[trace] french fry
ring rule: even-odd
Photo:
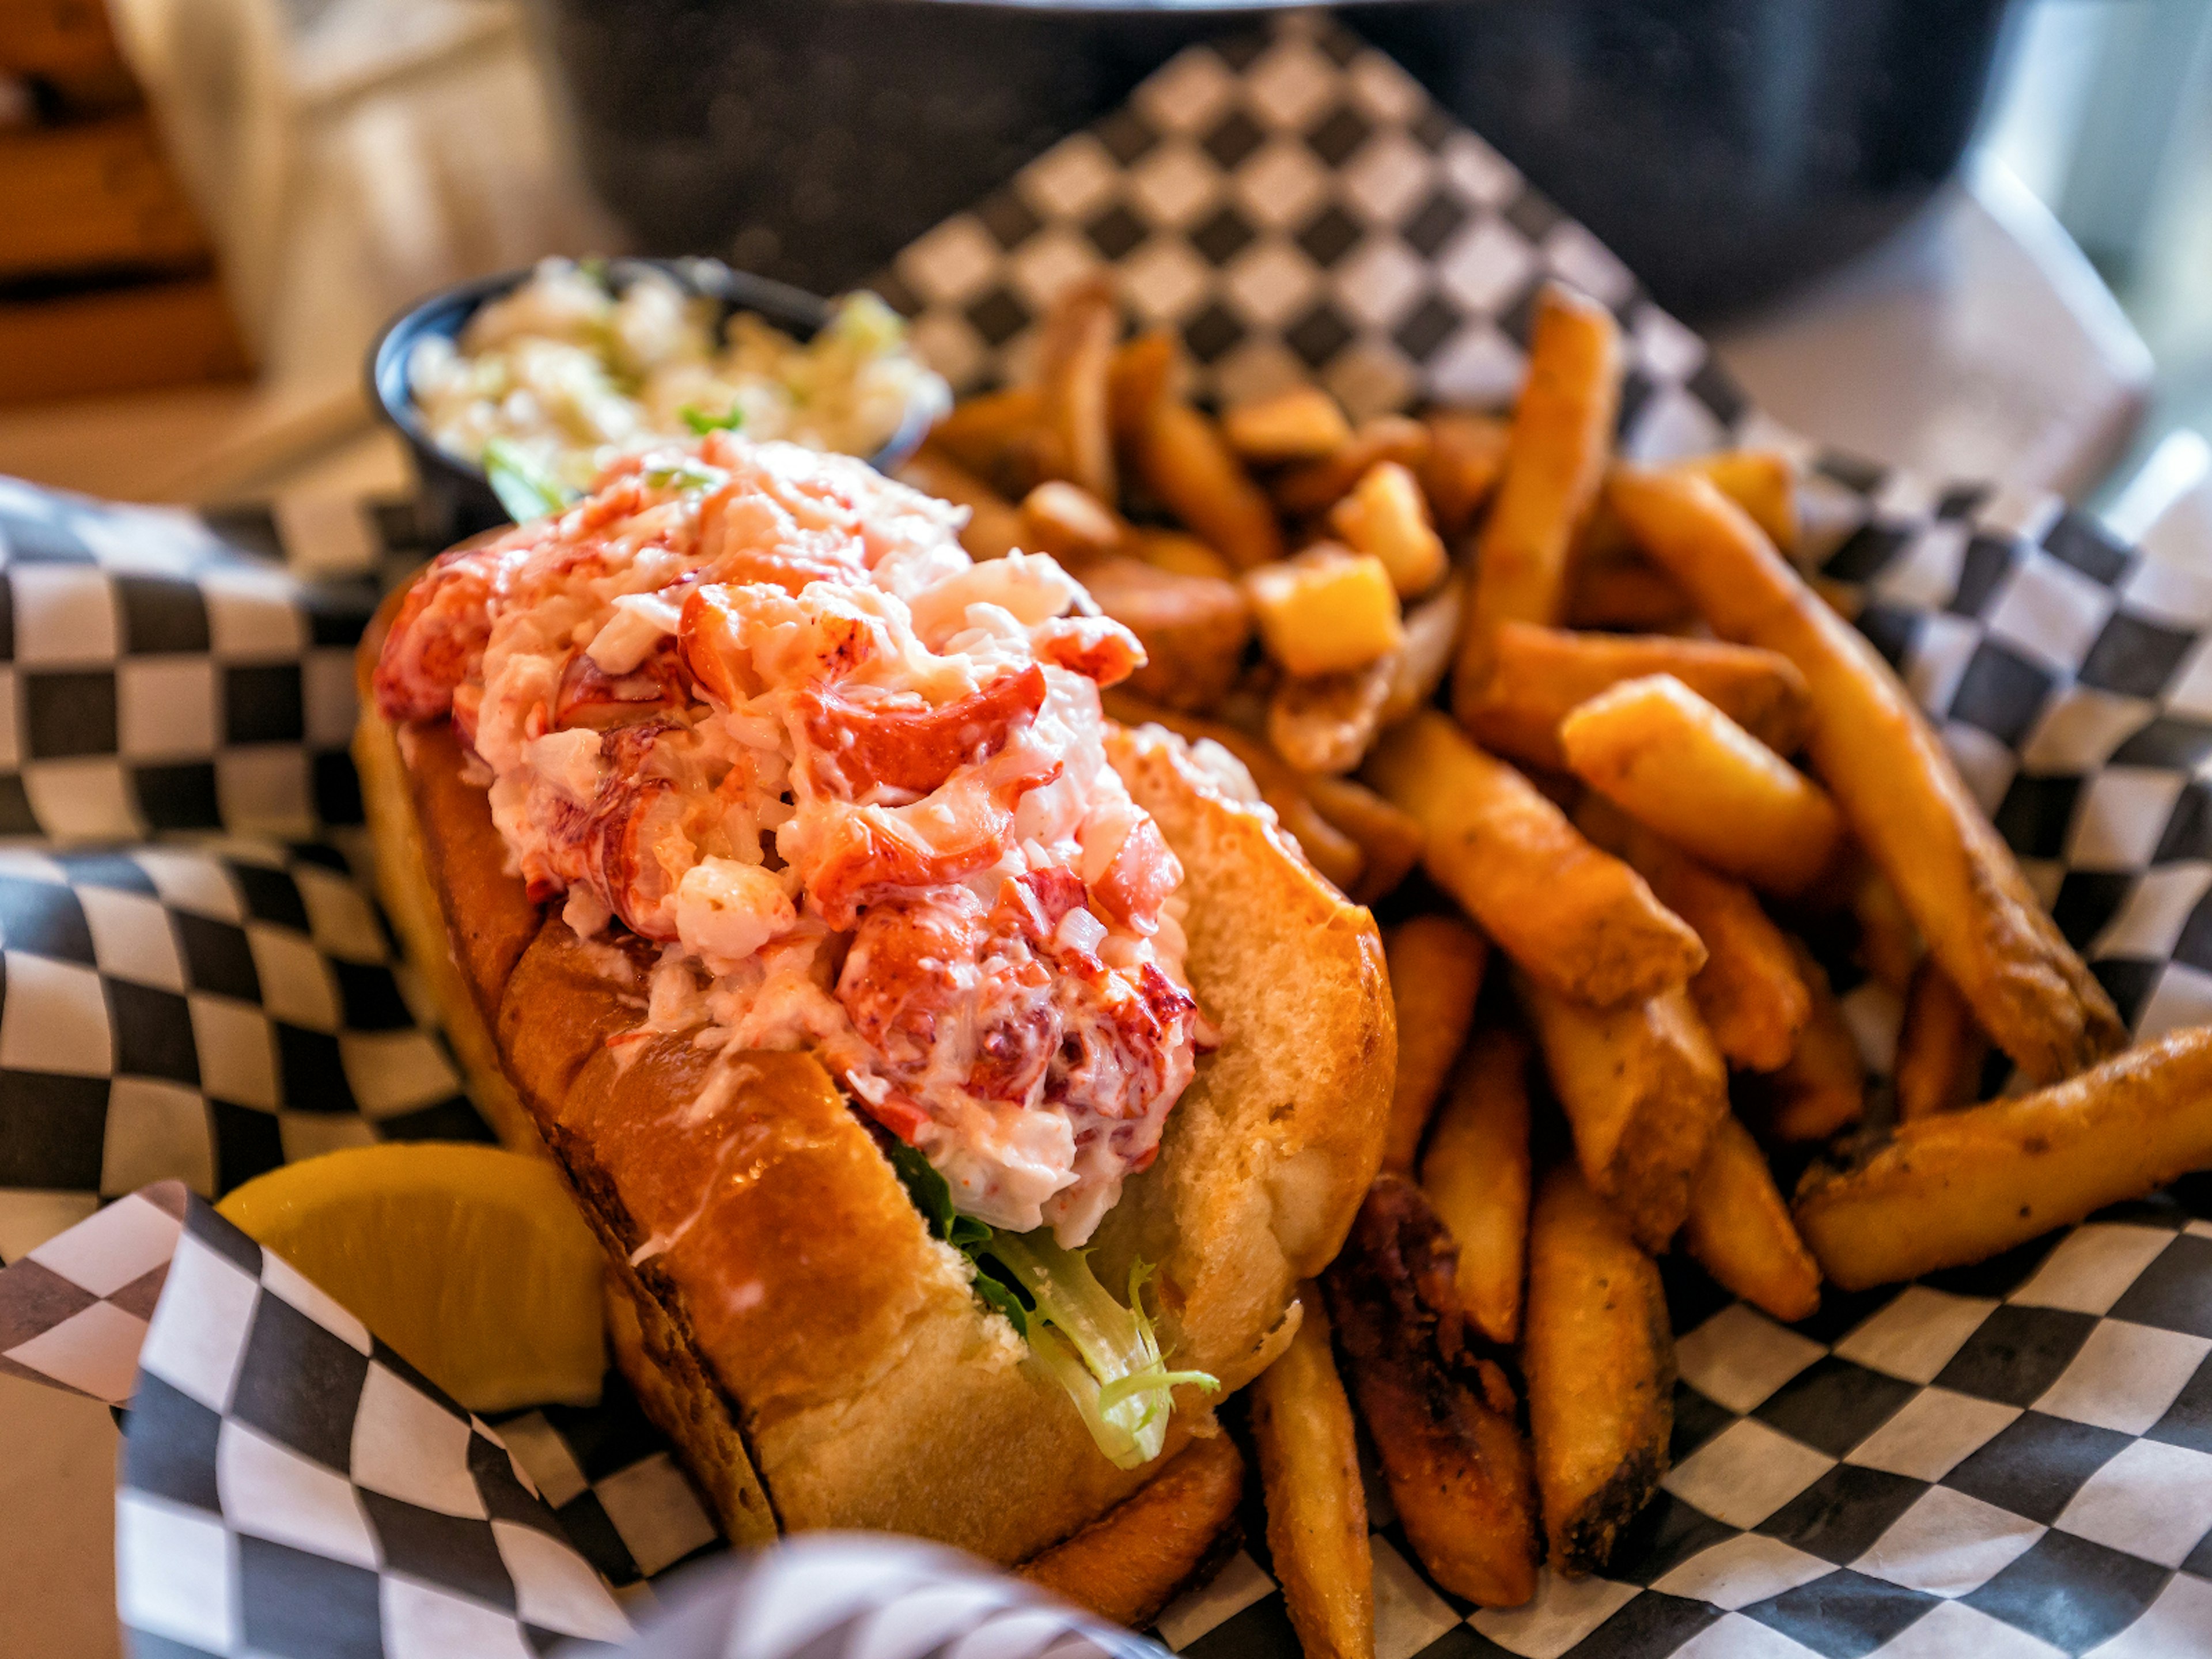
[[[1596,844],[1624,859],[1644,878],[1656,897],[1694,929],[1708,951],[1706,964],[1690,981],[1690,994],[1723,1056],[1732,1066],[1759,1072],[1772,1072],[1786,1065],[1811,1014],[1811,999],[1790,941],[1741,883],[1712,872],[1601,799],[1594,797],[1583,803],[1575,822]]]
[[[1020,510],[942,450],[927,443],[898,470],[898,478],[927,494],[969,510],[969,519],[958,535],[969,556],[980,561],[1000,557],[1024,546],[1026,532]]]
[[[1108,716],[1127,726],[1156,722],[1194,743],[1212,741],[1228,751],[1246,769],[1261,800],[1275,812],[1279,825],[1317,872],[1347,894],[1361,881],[1366,860],[1359,845],[1322,816],[1304,791],[1303,781],[1267,744],[1231,726],[1205,720],[1141,699],[1117,688],[1105,692],[1103,701]]]
[[[1516,1030],[1492,1027],[1477,1034],[1469,1045],[1449,1097],[1439,1112],[1421,1164],[1420,1185],[1458,1246],[1457,1290],[1468,1315],[1489,1340],[1509,1346],[1519,1339],[1532,1176],[1528,1145],[1528,1042]]]
[[[1115,462],[1109,413],[1109,375],[1120,324],[1110,281],[1103,276],[1072,284],[1054,301],[1042,325],[1037,352],[1037,380],[1043,420],[1054,436],[1060,476],[1086,490],[1102,504],[1117,500]]]
[[[1536,1470],[1553,1571],[1576,1578],[1604,1568],[1621,1530],[1656,1492],[1668,1467],[1675,1364],[1671,1329],[1659,1274],[1610,1206],[1593,1194],[1574,1166],[1567,1163],[1551,1170],[1538,1190],[1531,1220],[1526,1331],[1522,1349]]]
[[[1534,1594],[1541,1553],[1528,1448],[1516,1427],[1514,1391],[1500,1368],[1470,1352],[1455,1290],[1452,1242],[1416,1186],[1386,1174],[1370,1189],[1345,1249],[1323,1277],[1333,1322],[1350,1369],[1352,1389],[1378,1453],[1401,1526],[1430,1577],[1444,1589],[1485,1607],[1519,1607]]]
[[[1591,1188],[1611,1202],[1640,1245],[1656,1254],[1664,1249],[1687,1216],[1692,1183],[1715,1127],[1728,1112],[1727,1078],[1723,1061],[1686,990],[1669,990],[1642,1003],[1598,1010],[1544,987],[1524,972],[1516,975],[1515,985],[1537,1035],[1554,1094],[1571,1129],[1577,1162]]]
[[[1365,1501],[1351,1407],[1334,1362],[1330,1330],[1319,1285],[1309,1283],[1299,1289],[1302,1322],[1285,1351],[1249,1385],[1250,1425],[1257,1452],[1267,1511],[1267,1536],[1273,1569],[1305,1659],[1373,1659],[1374,1642],[1372,1564]]]
[[[1109,425],[1117,447],[1126,451],[1140,437],[1154,405],[1171,394],[1180,354],[1179,342],[1172,331],[1157,327],[1137,335],[1117,347],[1109,362],[1108,374],[1108,408]]]
[[[1833,865],[1844,837],[1843,819],[1824,791],[1709,702],[1668,673],[1617,684],[1575,708],[1559,726],[1559,743],[1573,773],[1627,812],[1717,868],[1784,896],[1801,892]]]
[[[1489,953],[1484,937],[1454,916],[1416,915],[1392,928],[1386,939],[1385,954],[1397,1010],[1398,1061],[1382,1167],[1388,1172],[1411,1174],[1425,1129],[1468,1036]]]
[[[931,428],[929,444],[1005,495],[1018,498],[1046,477],[1055,475],[1060,464],[1040,393],[1035,386],[1018,386],[960,400]]]
[[[1620,860],[1590,845],[1553,804],[1521,774],[1478,749],[1442,714],[1423,711],[1382,732],[1363,772],[1367,783],[1421,823],[1427,836],[1424,867],[1528,973],[1562,994],[1600,1006],[1638,1002],[1668,988],[1683,986],[1704,963],[1705,952],[1689,927],[1659,903],[1642,878]]]
[[[1724,1288],[1785,1323],[1808,1318],[1819,1307],[1820,1270],[1800,1237],[1762,1153],[1748,1132],[1731,1115],[1717,1126],[1692,1185],[1690,1208],[1681,1238],[1686,1249]]]
[[[1245,1461],[1228,1436],[1194,1438],[1133,1494],[1074,1535],[1016,1567],[1017,1576],[1125,1627],[1145,1629],[1177,1591],[1206,1577],[1208,1570],[1233,1550],[1237,1512],[1245,1485]]]
[[[1038,485],[1024,498],[1019,509],[1023,526],[1023,548],[1048,553],[1066,562],[1116,553],[1129,544],[1131,529],[1117,513],[1079,485],[1063,480],[1050,480]]]
[[[1382,562],[1324,544],[1308,548],[1294,557],[1249,572],[1244,580],[1265,647],[1275,661],[1293,676],[1315,676],[1365,667],[1398,650],[1404,641],[1399,599]]]
[[[1330,510],[1329,527],[1355,551],[1382,560],[1401,598],[1415,598],[1434,587],[1447,572],[1447,555],[1413,472],[1400,463],[1383,461],[1369,469],[1352,489]]]
[[[1901,995],[1906,994],[1923,951],[1922,942],[1893,886],[1871,864],[1863,860],[1850,892],[1850,907],[1858,926],[1857,957],[1869,972]]]
[[[1638,556],[1577,561],[1571,573],[1565,621],[1575,629],[1610,629],[1659,634],[1678,629],[1696,620],[1696,608],[1677,583]]]
[[[1784,556],[1794,551],[1800,532],[1796,469],[1787,457],[1775,451],[1728,449],[1670,464],[1666,471],[1705,478],[1744,510]],[[1635,544],[1624,523],[1602,498],[1587,520],[1577,543],[1575,557],[1597,562],[1611,562],[1634,554]]]
[[[1278,752],[1302,773],[1332,775],[1352,771],[1362,762],[1376,735],[1395,677],[1394,654],[1357,669],[1312,677],[1285,677],[1277,685],[1268,704],[1268,737]]]
[[[1222,440],[1212,422],[1192,407],[1169,396],[1155,400],[1133,447],[1133,466],[1149,489],[1174,515],[1243,571],[1279,559],[1285,551],[1280,527],[1273,507]]]
[[[1131,629],[1146,648],[1148,661],[1130,678],[1131,691],[1179,708],[1204,708],[1218,701],[1237,678],[1251,631],[1250,611],[1239,585],[1202,576],[1178,575],[1136,559],[1115,557],[1086,562],[1081,577],[1101,610]]]
[[[1235,568],[1206,543],[1187,532],[1148,526],[1130,526],[1129,550],[1147,562],[1174,574],[1202,576],[1226,581],[1236,580]]]
[[[1357,884],[1346,891],[1356,902],[1371,904],[1395,890],[1419,861],[1425,841],[1419,823],[1372,791],[1349,778],[1309,774],[1301,783],[1316,811],[1358,844],[1365,860]]]
[[[1824,970],[1799,939],[1789,939],[1801,978],[1811,998],[1810,1013],[1788,1063],[1767,1077],[1746,1079],[1747,1097],[1765,1102],[1759,1126],[1769,1139],[1790,1146],[1823,1141],[1860,1119],[1866,1105],[1863,1060]]]
[[[1792,664],[1775,653],[1720,642],[1656,636],[1596,635],[1508,621],[1496,630],[1492,674],[1466,717],[1477,740],[1496,752],[1536,765],[1564,769],[1566,760],[1558,738],[1559,725],[1578,706],[1618,684],[1656,674],[1671,674],[1778,753],[1788,754],[1801,745],[1808,718],[1805,682]]]
[[[1434,696],[1449,667],[1464,609],[1466,587],[1462,578],[1451,574],[1432,595],[1403,611],[1403,645],[1397,659],[1392,690],[1382,715],[1384,725],[1392,724],[1429,702]]]
[[[1385,415],[1362,422],[1347,443],[1320,459],[1291,468],[1273,480],[1271,489],[1275,500],[1285,513],[1301,516],[1322,514],[1339,501],[1372,466],[1382,461],[1395,461],[1419,471],[1428,456],[1431,441],[1430,429],[1419,422],[1402,416]]]
[[[1793,1209],[1797,1224],[1827,1277],[1852,1291],[1984,1259],[2102,1207],[2150,1192],[2185,1172],[2212,1166],[2212,1028],[2200,1025],[2130,1050],[2058,1085],[1903,1124],[1888,1143],[1856,1167],[1840,1170],[1815,1165],[1800,1182]]]
[[[1569,550],[1577,527],[1595,502],[1611,447],[1621,374],[1618,328],[1607,308],[1553,284],[1543,289],[1532,327],[1528,372],[1516,408],[1504,470],[1477,547],[1474,591],[1468,629],[1454,679],[1455,706],[1462,711],[1473,705],[1489,669],[1492,637],[1498,623],[1512,620],[1554,624],[1565,615]]]
[[[1898,1119],[1906,1122],[1966,1107],[1975,1101],[1989,1045],[1965,1001],[1934,960],[1924,957],[1915,971],[1907,993],[1893,1069]]]
[[[2068,1074],[2120,1048],[2127,1035],[2109,997],[2059,933],[1902,684],[1867,641],[1813,594],[1742,511],[1705,480],[1622,470],[1610,489],[1612,501],[1639,544],[1689,591],[1718,635],[1788,655],[1807,676],[1814,712],[1807,752],[1860,842],[1895,889],[1929,946],[1994,1042],[2037,1080]]]
[[[1262,466],[1316,460],[1330,455],[1352,440],[1352,429],[1335,399],[1320,387],[1307,385],[1234,406],[1223,416],[1223,434],[1232,449],[1247,462]]]
[[[1464,532],[1490,498],[1504,470],[1511,428],[1507,422],[1492,416],[1444,410],[1430,414],[1425,420],[1431,440],[1427,458],[1419,469],[1420,478],[1440,531],[1453,538]]]

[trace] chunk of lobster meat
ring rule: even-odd
[[[416,580],[408,590],[388,632],[374,674],[373,687],[379,711],[389,720],[434,720],[449,712],[454,691],[480,657],[491,631],[490,607],[496,586],[489,562],[475,550],[455,550]]]
[[[861,905],[886,892],[957,883],[999,861],[1012,842],[1013,810],[1023,793],[1058,779],[1063,763],[1036,754],[1009,750],[981,766],[964,769],[919,802],[903,807],[858,806],[839,815],[809,866],[807,886],[821,915],[833,928],[850,927]]]
[[[543,846],[525,850],[523,872],[532,902],[545,902],[568,886],[584,885],[614,915],[644,938],[664,940],[679,937],[674,897],[678,884],[698,860],[698,851],[686,827],[691,802],[678,780],[675,763],[653,752],[661,743],[684,729],[669,720],[648,720],[610,730],[600,738],[601,781],[591,803],[580,805],[552,781],[543,782],[534,796],[544,830]]]
[[[1049,866],[1008,878],[1002,885],[991,917],[993,927],[1003,933],[1018,934],[1035,945],[1054,938],[1064,916],[1086,904],[1085,885],[1075,872],[1062,866]]]
[[[691,700],[692,678],[672,636],[664,636],[632,672],[609,675],[586,651],[573,653],[562,672],[553,707],[551,726],[556,729],[580,727],[601,731],[635,721],[653,711],[684,708]]]
[[[1139,933],[1150,933],[1156,928],[1161,905],[1178,887],[1183,873],[1179,860],[1167,845],[1155,821],[1147,816],[1134,821],[1103,873],[1090,884],[1091,895],[1109,916]]]
[[[793,502],[760,489],[754,479],[733,480],[706,498],[699,510],[699,550],[723,581],[736,585],[761,584],[775,586],[795,597],[815,580],[846,584],[866,579],[868,568],[857,540],[792,511]]]
[[[836,994],[858,1032],[892,1077],[919,1085],[942,1069],[948,1057],[964,1089],[979,1098],[1026,1102],[1042,1085],[1060,1037],[1049,973],[1021,941],[996,931],[966,890],[954,888],[891,898],[870,906],[862,916],[837,982]]]
[[[1033,720],[1045,701],[1047,688],[1042,669],[1034,664],[932,709],[874,708],[826,688],[806,686],[796,695],[801,727],[811,749],[815,786],[851,799],[883,787],[921,797],[935,791],[963,765],[979,765],[1003,750],[1017,730]]]
[[[775,588],[714,583],[694,589],[684,600],[676,637],[679,660],[702,696],[726,710],[763,690],[766,682],[756,662],[756,651],[770,652],[769,668],[784,678],[835,681],[852,674],[873,659],[881,648],[881,625],[871,617],[799,603]]]
[[[1191,1036],[1198,1016],[1195,1000],[1149,962],[1133,975],[1107,969],[1094,958],[1063,956],[1058,994],[1063,1010],[1066,1038],[1052,1067],[1048,1098],[1078,1097],[1109,1121],[1153,1121],[1154,1130],[1195,1073]]]
[[[1103,689],[1125,682],[1147,662],[1146,650],[1130,629],[1109,616],[1078,616],[1046,622],[1031,629],[1032,647],[1038,659],[1084,676]]]

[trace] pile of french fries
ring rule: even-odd
[[[1534,1594],[1537,1568],[1595,1572],[1665,1475],[1674,1362],[1656,1257],[1679,1249],[1729,1291],[1783,1322],[1811,1316],[1824,1279],[1852,1290],[1984,1258],[2212,1162],[2212,1028],[2132,1049],[2110,999],[2057,931],[1895,674],[1795,566],[1797,481],[1782,456],[1741,451],[1654,469],[1613,455],[1623,349],[1609,312],[1556,287],[1535,307],[1527,379],[1510,419],[1450,409],[1352,424],[1326,392],[1304,387],[1209,416],[1179,393],[1177,343],[1158,331],[1123,341],[1109,289],[1078,286],[1048,319],[1030,382],[960,404],[910,467],[908,480],[971,509],[971,552],[1050,551],[1146,643],[1151,663],[1109,708],[1229,749],[1316,869],[1384,914],[1401,1052],[1384,1170],[1335,1266],[1304,1293],[1300,1334],[1249,1397],[1275,1567],[1309,1655],[1368,1659],[1373,1593],[1351,1402],[1356,1401],[1407,1537],[1436,1583],[1483,1606],[1515,1606]],[[1876,1122],[1859,1048],[1808,937],[1896,989],[1905,1018]],[[1993,1048],[2014,1063],[2015,1092],[1978,1104]],[[1819,1152],[1786,1202],[1769,1159],[1798,1166]]]

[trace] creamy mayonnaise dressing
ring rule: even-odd
[[[618,927],[660,947],[644,1018],[617,1050],[674,1032],[726,1054],[711,1090],[747,1048],[814,1048],[877,1122],[921,1150],[945,1176],[963,1212],[1016,1231],[1050,1224],[1063,1245],[1086,1241],[1129,1173],[1146,1168],[1206,1035],[1183,973],[1178,861],[1107,761],[1099,691],[1142,663],[1141,649],[1047,556],[971,562],[955,537],[963,514],[843,458],[719,434],[620,462],[569,512],[444,556],[412,588],[385,645],[375,679],[380,707],[392,719],[453,718],[488,773],[493,817],[528,889],[588,939]]]

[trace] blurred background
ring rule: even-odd
[[[956,0],[0,0],[0,470],[117,495],[196,501],[404,487],[397,450],[369,426],[359,356],[382,320],[426,290],[556,252],[704,252],[824,291],[861,281],[903,242],[1113,103],[1179,46],[1265,9],[1239,1],[989,4]],[[2080,495],[2168,434],[2212,421],[2212,0],[1386,0],[1340,9],[1627,258],[1660,299],[1719,340],[1724,359],[1770,410],[1824,441],[1943,473],[2003,476]]]
[[[361,360],[385,320],[429,290],[551,253],[703,252],[826,292],[863,279],[921,228],[978,198],[1050,142],[1108,110],[1179,46],[1261,9],[1242,3],[996,3],[954,0],[0,0],[0,471],[118,497],[203,503],[269,501],[278,518],[312,516],[334,565],[369,551],[358,502],[410,488],[399,443],[371,421]],[[1725,362],[1766,409],[1818,441],[1935,473],[2057,489],[2128,515],[2113,483],[2145,467],[2168,498],[2212,469],[2212,0],[1411,0],[1345,8],[1346,16],[1621,253],[1660,299],[1715,338]],[[114,1434],[100,1409],[0,1377],[0,1561],[39,1595],[36,1619],[0,1618],[0,1656],[114,1651],[108,1544]]]

